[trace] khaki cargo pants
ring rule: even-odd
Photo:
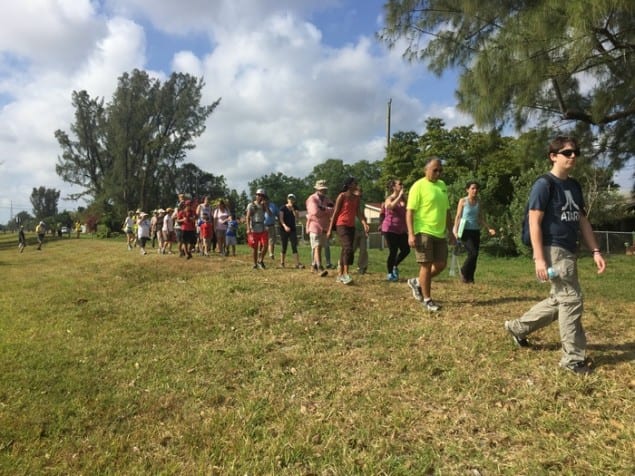
[[[549,297],[535,305],[520,318],[510,322],[510,330],[521,338],[558,320],[563,355],[560,362],[561,366],[566,367],[585,360],[586,338],[581,320],[583,311],[583,298],[577,274],[577,256],[569,251],[559,247],[547,246],[545,250],[545,256],[549,258],[551,265],[560,275],[551,281],[551,288]]]

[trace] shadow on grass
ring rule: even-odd
[[[595,367],[616,365],[623,362],[635,362],[635,343],[626,343],[622,344],[591,344],[587,345],[587,350],[598,352],[591,356]],[[557,351],[561,349],[561,345],[559,342],[543,343],[536,343],[532,342],[531,346],[531,350],[536,351]]]
[[[635,343],[616,344],[589,344],[586,349],[602,352],[602,354],[592,357],[596,366],[605,365],[614,365],[623,362],[635,362]]]
[[[480,299],[476,298],[468,300],[452,300],[453,304],[479,305],[488,306],[493,306],[506,303],[530,302],[535,303],[540,301],[542,299],[539,297],[532,297],[530,296],[526,297],[510,296],[505,297],[501,297],[490,299]]]

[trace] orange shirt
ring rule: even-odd
[[[341,208],[336,221],[335,225],[351,227],[355,227],[355,220],[358,214],[360,203],[360,197],[357,195],[350,196],[342,194]]]

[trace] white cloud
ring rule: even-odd
[[[356,35],[339,47],[325,45],[324,31],[306,19],[305,14],[341,1],[321,2],[319,8],[314,1],[200,0],[106,0],[100,3],[86,0],[28,0],[9,3],[0,20],[0,151],[0,224],[9,218],[5,205],[10,197],[27,205],[32,188],[43,185],[61,189],[63,194],[79,191],[61,182],[55,173],[55,162],[60,151],[52,133],[57,129],[69,130],[73,116],[71,91],[86,89],[91,96],[111,99],[119,75],[134,68],[148,69],[152,76],[163,79],[170,75],[167,67],[205,77],[204,102],[211,103],[222,96],[221,104],[208,120],[206,132],[197,141],[187,160],[216,175],[225,175],[230,187],[243,191],[247,182],[265,174],[278,172],[302,178],[326,158],[340,158],[349,163],[380,160],[384,155],[387,99],[393,98],[393,130],[421,130],[426,116],[443,117],[449,127],[466,119],[455,113],[451,96],[447,102],[439,91],[429,92],[435,100],[426,105],[416,91],[425,74],[421,66],[405,64],[398,53],[383,51],[369,35]],[[193,48],[171,47],[171,41],[194,33],[214,41],[200,42]],[[162,70],[149,61],[159,53],[167,56]],[[32,16],[33,22],[25,26],[19,19]],[[162,51],[149,43],[161,39]],[[60,207],[73,207],[63,201]],[[153,31],[152,26],[168,34]]]
[[[2,15],[0,21],[0,51],[20,60],[32,61],[36,64],[51,69],[62,68],[79,63],[91,46],[92,40],[101,34],[101,22],[94,10],[92,3],[88,0],[24,0],[19,2],[4,2],[2,6]]]

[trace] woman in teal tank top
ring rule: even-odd
[[[453,231],[458,240],[461,240],[467,252],[467,256],[460,270],[461,280],[465,283],[474,283],[474,278],[478,257],[480,245],[480,228],[483,227],[487,228],[490,235],[495,235],[495,230],[489,227],[484,220],[478,196],[479,188],[479,183],[475,181],[471,181],[466,184],[467,197],[461,198],[458,204]]]

